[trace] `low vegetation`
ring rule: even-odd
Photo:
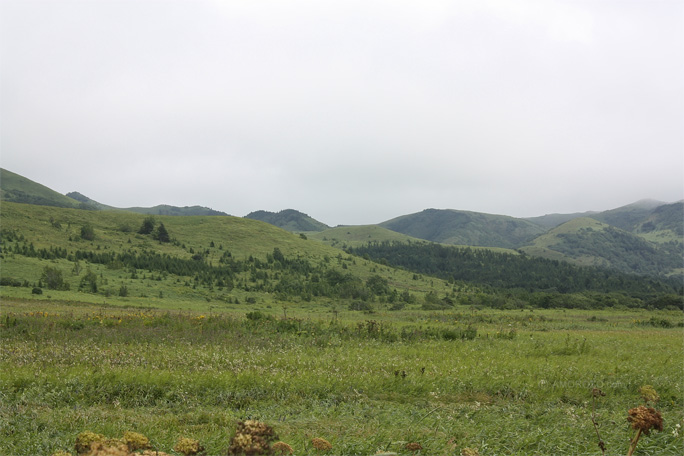
[[[255,419],[269,424],[277,436],[301,454],[318,454],[311,438],[326,439],[337,454],[374,454],[379,450],[407,455],[406,443],[419,443],[424,454],[442,454],[476,447],[481,454],[588,453],[599,450],[590,416],[595,412],[601,425],[601,437],[612,454],[624,454],[632,436],[626,411],[639,405],[637,390],[646,383],[658,391],[663,430],[639,441],[640,450],[674,455],[682,443],[682,382],[679,358],[683,320],[680,312],[547,310],[505,311],[458,307],[447,312],[387,311],[360,316],[354,311],[328,311],[315,317],[303,310],[287,317],[264,311],[239,314],[124,309],[83,304],[4,300],[0,330],[0,453],[18,455],[50,454],[72,449],[75,438],[85,430],[107,436],[122,436],[130,430],[146,435],[154,449],[173,454],[181,436],[197,440],[211,454],[228,454],[239,422]],[[600,388],[606,395],[592,408],[592,388]],[[643,325],[653,317],[670,322],[666,325]]]
[[[257,221],[233,217],[184,217],[154,216],[114,211],[88,211],[2,202],[0,336],[0,454],[22,455],[83,454],[299,454],[543,454],[598,453],[600,440],[611,454],[625,454],[632,443],[635,453],[676,454],[681,445],[683,387],[681,373],[681,290],[670,281],[601,274],[513,255],[473,249],[466,270],[479,266],[481,280],[411,266],[393,267],[394,258],[369,251],[344,251]],[[449,266],[452,252],[434,249],[409,253],[421,265],[440,257]],[[638,389],[649,384],[659,397],[657,406],[640,402]],[[528,280],[514,286],[504,280]],[[509,278],[516,269],[521,277]]]

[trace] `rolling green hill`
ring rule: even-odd
[[[573,219],[583,217],[590,217],[598,212],[583,212],[581,213],[561,214],[559,213],[549,214],[541,216],[524,218],[526,220],[541,226],[547,229],[550,229],[558,226]]]
[[[343,248],[350,246],[357,246],[372,242],[394,241],[405,242],[426,242],[424,240],[405,235],[382,227],[377,225],[363,225],[359,226],[341,226],[314,233],[310,233],[307,237],[317,240],[334,247]]]
[[[464,211],[428,209],[421,212],[400,217],[381,223],[380,226],[414,237],[445,244],[511,248],[516,248],[527,243],[536,236],[546,231],[543,227],[528,221],[511,217]]]
[[[682,243],[684,240],[684,202],[680,201],[675,203],[662,205],[655,208],[644,220],[639,222],[634,229],[636,233],[652,242],[661,243],[668,243],[673,242]]]
[[[245,216],[245,218],[262,221],[292,232],[319,232],[328,229],[328,226],[299,211],[291,209],[286,209],[276,213],[262,210],[253,212]]]
[[[650,217],[654,210],[665,203],[659,201],[646,199],[624,206],[592,215],[591,217],[602,222],[629,232],[634,232],[638,225]]]
[[[672,250],[660,247],[636,235],[601,222],[592,218],[577,218],[563,224],[538,237],[528,246],[521,247],[520,250],[530,255],[551,259],[568,261],[580,265],[608,267],[626,272],[655,275],[676,273],[682,265],[682,257]]]
[[[180,207],[168,205],[159,205],[147,208],[143,207],[118,208],[100,203],[78,192],[69,192],[67,196],[86,204],[99,210],[121,210],[139,213],[149,215],[191,216],[203,216],[228,215],[228,214],[208,208],[200,206]]]
[[[91,211],[4,202],[0,212],[3,265],[1,273],[2,293],[15,297],[32,298],[32,289],[39,289],[53,299],[139,306],[179,308],[233,307],[247,303],[263,305],[306,305],[338,303],[345,306],[353,300],[387,302],[398,299],[400,292],[415,299],[430,291],[446,295],[450,289],[446,282],[429,278],[414,278],[412,273],[383,266],[353,256],[317,241],[309,240],[266,223],[238,217],[190,216],[155,216],[155,231],[145,235],[139,233],[147,216],[125,211]],[[171,242],[160,242],[155,233],[163,225]],[[57,285],[48,286],[50,274],[57,274],[61,279]],[[383,287],[371,286],[369,281],[374,277]]]
[[[124,210],[142,214],[153,215],[182,216],[224,216],[229,215],[224,212],[213,210],[213,209],[197,205],[193,206],[186,206],[182,207],[167,205],[157,205],[149,208],[141,207],[133,207],[122,209]]]
[[[89,207],[74,199],[61,194],[52,190],[45,186],[19,175],[4,169],[0,168],[0,199],[4,201],[58,207],[76,208],[80,207],[85,208]]]

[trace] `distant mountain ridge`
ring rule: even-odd
[[[376,225],[361,227],[340,227],[338,231],[297,210],[287,209],[276,213],[261,210],[250,213],[245,218],[262,221],[289,231],[313,233],[313,239],[339,246],[388,241],[411,242],[416,239],[451,245],[476,246],[492,249],[514,249],[525,254],[583,265],[592,265],[612,268],[627,272],[660,275],[684,275],[684,201],[668,203],[652,200],[642,200],[625,206],[601,212],[588,212],[569,214],[554,214],[523,219],[506,216],[448,209],[427,209],[418,213],[401,216]],[[0,194],[2,201],[92,210],[126,211],[152,215],[228,215],[222,212],[199,206],[181,208],[162,204],[151,208],[136,207],[120,209],[97,202],[77,192],[62,195],[42,185],[4,169],[0,169]]]
[[[43,185],[17,174],[0,167],[0,200],[5,201],[28,204],[58,207],[73,208],[81,208],[88,209],[83,203],[67,196],[61,194]]]
[[[293,209],[286,209],[276,213],[262,210],[252,212],[244,217],[245,218],[262,221],[292,232],[317,232],[325,230],[331,227],[312,218],[308,215]]]
[[[448,209],[427,209],[418,213],[397,217],[378,225],[394,231],[414,237],[445,244],[466,245],[492,247],[515,248],[525,244],[546,231],[544,227],[522,219],[506,216]]]
[[[128,208],[118,208],[100,203],[78,192],[71,192],[63,195],[43,185],[0,167],[0,200],[19,203],[90,210],[120,210],[152,215],[229,215],[209,208],[199,206],[185,207],[179,207],[167,205],[160,205],[149,208],[136,207]]]

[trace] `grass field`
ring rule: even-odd
[[[78,432],[89,430],[117,438],[129,429],[147,435],[158,450],[170,452],[180,435],[199,439],[211,455],[226,453],[238,420],[257,419],[268,423],[299,455],[318,454],[310,438],[323,437],[334,445],[330,454],[374,454],[380,450],[406,454],[405,443],[418,441],[423,455],[458,455],[464,447],[477,448],[481,454],[600,454],[592,421],[592,387],[607,393],[595,406],[601,434],[610,454],[626,454],[632,433],[626,420],[627,410],[640,404],[638,387],[651,384],[662,397],[657,406],[664,418],[664,430],[641,438],[636,454],[679,454],[683,444],[682,313],[675,311],[579,311],[549,310],[501,311],[460,307],[442,313],[413,310],[368,314],[319,306],[316,310],[291,306],[285,319],[281,307],[246,313],[243,309],[188,311],[149,309],[61,301],[20,299],[4,296],[0,316],[0,455],[49,455],[58,450],[72,450]]]

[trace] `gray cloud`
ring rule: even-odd
[[[64,192],[76,190],[102,202],[118,206],[167,204],[183,205],[202,204],[237,215],[260,209],[297,208],[329,224],[374,223],[429,207],[454,208],[523,216],[610,208],[648,197],[669,201],[684,198],[684,35],[682,2],[438,1],[417,2],[223,1],[5,1],[0,4],[0,148],[2,166]]]

